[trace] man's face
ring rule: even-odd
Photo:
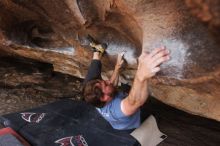
[[[100,80],[95,86],[99,87],[102,91],[104,95],[103,99],[105,100],[103,101],[109,102],[107,101],[111,101],[114,96],[115,92],[115,88],[112,83],[109,82],[111,81],[104,80]]]

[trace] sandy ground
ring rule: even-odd
[[[52,65],[38,62],[28,59],[21,58],[19,59],[14,59],[10,57],[4,57],[0,56],[0,115],[1,115],[18,111],[39,106],[48,103],[55,101],[62,98],[70,98],[76,100],[80,100],[83,98],[80,94],[80,87],[82,80],[71,76],[58,73],[52,72]],[[158,122],[158,125],[162,132],[168,135],[168,138],[158,146],[216,146],[220,145],[220,122],[215,121],[204,118],[197,116],[191,115],[166,105],[156,100],[152,96],[144,106],[142,110],[142,116],[144,120],[149,114],[153,114],[156,118]]]

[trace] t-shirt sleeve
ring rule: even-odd
[[[117,97],[112,100],[109,104],[102,108],[98,110],[106,120],[110,122],[110,124],[114,127],[112,128],[119,129],[128,129],[137,128],[140,124],[140,110],[137,111],[137,112],[130,116],[127,116],[122,112],[121,107],[121,103],[123,99],[126,95],[124,96],[119,94]]]

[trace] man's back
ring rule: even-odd
[[[123,98],[127,96],[127,95],[122,92],[119,92],[112,101],[108,103],[102,108],[97,108],[97,109],[102,116],[111,124],[114,129],[124,130],[133,129],[134,129],[140,126],[140,110],[139,110],[135,113],[133,115],[129,116],[124,115],[121,109],[121,102]]]

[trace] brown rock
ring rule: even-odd
[[[121,81],[131,81],[134,76],[137,64],[136,59],[142,50],[149,51],[164,44],[170,50],[172,59],[168,62],[161,66],[162,70],[155,78],[151,80],[151,91],[154,96],[166,103],[191,113],[211,118],[220,121],[220,93],[218,90],[220,86],[220,52],[217,40],[219,36],[210,34],[209,28],[192,16],[188,8],[189,7],[193,14],[197,16],[203,21],[209,22],[214,28],[214,32],[218,32],[218,24],[220,11],[217,2],[206,1],[186,0],[187,7],[183,1],[177,0],[170,1],[168,0],[122,0],[118,1],[112,0],[98,0],[90,1],[82,0],[74,1],[66,0],[62,1],[46,0],[13,1],[3,0],[0,3],[0,49],[5,52],[43,61],[53,64],[54,70],[84,78],[92,53],[88,46],[87,34],[91,35],[100,42],[108,44],[106,57],[103,60],[103,74],[105,77],[110,76],[118,52],[126,50],[125,58],[128,64],[121,77]],[[202,13],[196,8],[201,7]],[[31,80],[35,80],[35,78],[27,77]]]
[[[197,17],[200,20],[208,24],[209,29],[215,34],[219,42],[220,22],[220,1],[218,0],[202,0],[204,1],[198,0],[186,0],[186,3],[187,5],[190,9],[191,13]]]

